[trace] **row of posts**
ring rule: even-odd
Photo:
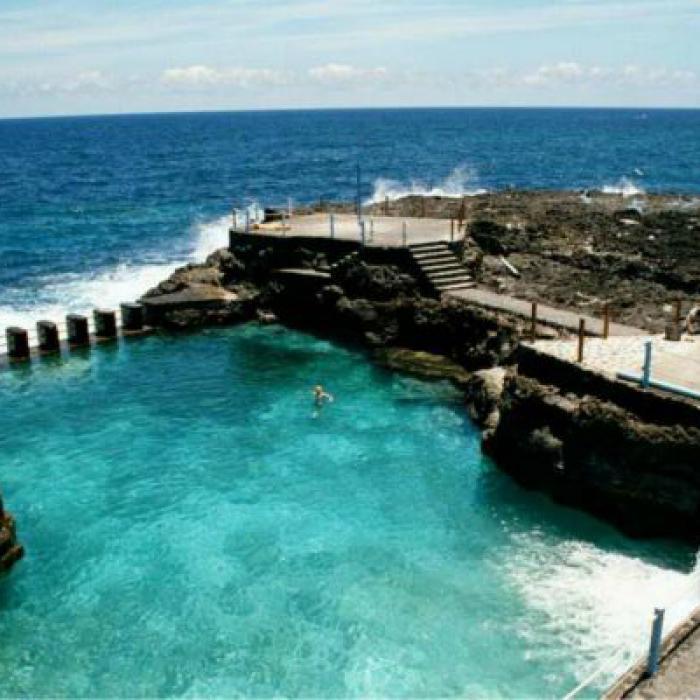
[[[373,240],[374,234],[374,219],[370,218],[369,220],[361,219],[358,220],[360,239],[364,246],[368,240]],[[333,213],[329,213],[329,224],[330,238],[333,239],[336,237],[336,215]],[[402,247],[407,247],[408,231],[408,225],[406,221],[402,221],[401,229],[402,243]],[[455,219],[450,219],[450,242],[454,242],[455,236]],[[367,221],[369,221],[369,237],[368,232]]]
[[[584,356],[584,349],[586,333],[586,320],[582,317],[579,321],[577,351],[577,362],[582,363]],[[538,302],[532,302],[531,307],[531,314],[530,337],[531,341],[535,342],[537,335],[538,311]],[[602,336],[605,340],[609,337],[610,329],[610,314],[611,310],[608,301],[603,306],[603,325]]]
[[[13,360],[25,360],[30,358],[29,332],[25,329],[18,327],[6,328],[7,356]],[[70,348],[84,347],[90,344],[90,336],[88,318],[82,315],[71,314],[66,317],[67,341]],[[99,341],[115,339],[119,330],[115,311],[110,310],[96,309],[93,313],[95,339]],[[60,351],[60,337],[57,323],[49,321],[39,321],[37,325],[38,349],[41,354],[52,354]],[[121,303],[122,331],[129,333],[143,331],[145,322],[144,306],[137,303]]]

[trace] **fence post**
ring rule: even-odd
[[[531,309],[531,341],[534,343],[536,339],[537,317],[538,306],[537,302],[532,302]]]
[[[404,220],[404,222],[402,222],[402,243],[403,247],[407,247],[407,224]]]
[[[654,618],[652,628],[646,673],[648,677],[653,677],[658,672],[664,617],[664,609],[655,608],[654,613]]]
[[[330,228],[330,235],[331,239],[335,239],[335,216],[332,212],[329,216]]]
[[[603,339],[608,339],[610,330],[610,306],[608,301],[605,301],[603,309]]]
[[[648,388],[650,384],[652,367],[652,341],[645,341],[644,362],[642,380],[642,388]]]
[[[578,341],[577,362],[582,364],[584,355],[585,329],[585,319],[581,318],[579,322]]]

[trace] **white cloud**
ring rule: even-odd
[[[308,70],[308,76],[313,80],[321,83],[330,84],[373,81],[377,80],[381,80],[387,77],[388,73],[387,69],[383,67],[369,68],[359,68],[351,65],[334,63],[329,63],[325,65],[314,67]]]
[[[544,87],[564,85],[589,85],[605,83],[630,86],[647,87],[690,86],[697,82],[697,75],[691,70],[673,70],[635,65],[627,65],[620,68],[609,68],[598,66],[588,66],[573,62],[560,62],[553,64],[546,64],[529,73],[514,77],[514,82],[533,87]]]
[[[161,82],[168,86],[174,87],[203,88],[217,86],[254,87],[258,85],[283,85],[289,83],[292,77],[290,72],[266,68],[253,68],[235,67],[219,69],[203,65],[191,65],[193,66],[171,68],[164,71],[161,76]]]

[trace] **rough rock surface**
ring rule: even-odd
[[[598,192],[505,191],[463,198],[409,197],[389,203],[389,213],[398,216],[422,216],[452,218],[465,221],[466,241],[464,255],[478,281],[495,290],[509,293],[522,298],[565,308],[598,314],[605,300],[611,301],[615,320],[633,326],[663,332],[669,314],[668,303],[681,298],[687,311],[700,293],[700,199],[673,195],[648,195],[641,193],[626,197]],[[517,278],[509,273],[500,259],[501,254],[521,273]],[[377,204],[371,210],[383,214],[384,204]]]
[[[559,501],[579,507],[611,520],[628,533],[637,536],[674,536],[698,542],[700,534],[700,427],[664,425],[645,422],[614,404],[588,396],[562,395],[557,388],[543,385],[532,379],[520,376],[506,378],[500,409],[501,417],[498,426],[485,442],[485,448],[501,466],[524,485],[549,492]]]
[[[15,522],[13,517],[9,513],[4,510],[2,495],[0,493],[0,576],[8,572],[14,565],[18,561],[24,556],[24,548],[17,542]]]
[[[485,429],[484,438],[490,436],[497,427],[500,420],[500,406],[504,390],[505,381],[508,371],[502,367],[493,368],[474,372],[464,386],[465,398],[471,418],[479,425]]]

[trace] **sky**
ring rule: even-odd
[[[217,0],[1,0],[0,5],[0,117],[164,111],[401,106],[589,106],[700,107],[700,0]]]

